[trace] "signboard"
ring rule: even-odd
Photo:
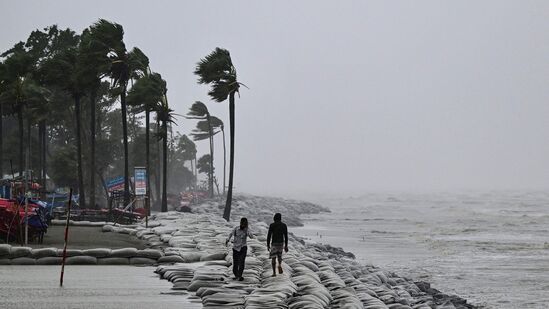
[[[135,167],[134,170],[135,195],[138,196],[143,196],[147,194],[147,177],[146,168],[142,167]]]
[[[109,192],[120,190],[124,190],[124,178],[123,176],[119,176],[119,177],[114,178],[107,181],[107,188]]]

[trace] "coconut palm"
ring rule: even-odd
[[[89,172],[90,182],[89,186],[90,192],[90,203],[91,207],[95,208],[96,204],[95,200],[96,196],[95,192],[96,188],[95,178],[96,174],[96,123],[97,95],[101,85],[101,78],[108,72],[111,62],[107,55],[108,49],[101,40],[101,35],[96,33],[100,31],[93,25],[87,29],[85,29],[81,37],[81,42],[79,46],[79,50],[81,62],[85,69],[84,73],[89,80],[89,85],[90,120],[90,159]]]
[[[156,73],[151,73],[150,69],[145,76],[137,80],[128,93],[127,100],[127,104],[145,110],[145,137],[146,159],[147,181],[147,201],[146,199],[147,209],[150,209],[150,139],[150,113],[156,110],[161,103],[166,85],[160,74]]]
[[[127,120],[127,114],[126,95],[128,83],[131,79],[138,79],[144,75],[149,65],[149,60],[141,50],[137,48],[128,51],[123,41],[124,31],[121,25],[101,19],[93,25],[95,30],[94,35],[95,39],[102,43],[108,50],[108,55],[111,61],[110,64],[109,75],[112,79],[112,83],[120,97],[122,120],[124,151],[124,201],[127,205],[130,199],[129,184],[128,143]]]
[[[181,151],[182,155],[182,159],[185,163],[185,161],[190,161],[191,163],[191,172],[192,172],[195,179],[196,181],[196,176],[194,173],[195,166],[194,166],[193,162],[196,157],[196,151],[197,153],[196,145],[187,135],[183,135],[179,138],[177,148]],[[194,183],[193,188],[195,185]]]
[[[24,123],[25,103],[23,91],[25,82],[29,80],[29,72],[31,71],[33,64],[33,60],[29,53],[26,51],[23,42],[19,42],[12,48],[0,55],[0,57],[4,57],[3,89],[2,94],[4,103],[7,104],[9,103],[13,112],[17,115],[19,142],[19,162],[18,167],[19,171],[19,175],[23,175],[24,163]]]
[[[213,141],[214,129],[212,125],[212,117],[209,112],[205,104],[197,100],[191,107],[187,115],[187,119],[199,119],[196,129],[195,128],[191,134],[192,138],[193,136],[194,141],[198,141],[208,139],[209,141],[210,155],[209,157],[211,161],[209,165],[213,166],[214,150]],[[214,193],[213,192],[213,169],[210,169],[210,173],[208,175],[208,187],[209,197],[213,198]]]
[[[199,76],[198,83],[211,85],[211,89],[208,93],[212,99],[218,102],[223,102],[229,99],[230,144],[229,180],[226,203],[223,217],[228,221],[230,217],[232,197],[234,166],[235,121],[235,95],[239,90],[241,83],[238,82],[236,70],[232,62],[229,51],[221,48],[217,48],[204,58],[199,61],[194,73]]]
[[[174,123],[174,115],[173,110],[169,107],[166,94],[167,90],[165,87],[163,99],[161,103],[157,109],[157,117],[161,124],[160,130],[158,134],[158,138],[162,140],[162,149],[163,147],[162,160],[163,163],[162,168],[163,171],[162,176],[162,187],[161,210],[163,212],[167,212],[167,163],[168,146],[167,148],[168,140],[168,124]]]

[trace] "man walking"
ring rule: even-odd
[[[254,238],[248,228],[248,223],[247,218],[241,218],[240,222],[240,226],[234,228],[229,235],[226,241],[226,246],[232,237],[234,237],[233,246],[233,272],[234,276],[233,280],[237,280],[242,281],[244,280],[242,276],[245,266],[245,260],[247,252],[247,237],[252,239]]]
[[[276,259],[278,259],[278,270],[279,274],[283,274],[282,263],[282,250],[288,253],[288,241],[287,226],[281,220],[281,213],[276,213],[273,218],[274,222],[270,224],[267,237],[267,247],[270,253],[269,255],[272,260],[272,268],[273,272],[272,276],[275,277],[276,275]]]

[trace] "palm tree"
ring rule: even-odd
[[[166,87],[165,82],[159,73],[151,73],[150,69],[145,76],[137,80],[128,93],[127,100],[127,105],[138,107],[144,109],[145,113],[145,139],[147,180],[146,207],[148,211],[150,208],[150,148],[150,112],[155,111],[161,103],[164,95],[164,90]]]
[[[28,80],[30,71],[33,63],[32,58],[29,53],[25,50],[23,42],[18,42],[14,47],[3,53],[0,56],[5,58],[4,62],[3,92],[2,94],[6,103],[8,100],[11,104],[12,111],[17,114],[19,142],[19,175],[23,175],[24,163],[24,114],[25,104],[23,90],[24,83]]]
[[[217,48],[204,58],[199,61],[194,73],[199,76],[198,83],[211,85],[211,89],[208,93],[212,99],[218,102],[222,102],[229,98],[230,145],[229,182],[226,202],[223,217],[229,222],[231,209],[233,183],[234,165],[235,122],[235,95],[239,90],[241,84],[237,80],[237,76],[236,69],[232,62],[229,51],[221,48]]]
[[[149,61],[145,54],[138,48],[134,48],[128,52],[123,41],[124,31],[121,25],[101,19],[93,26],[95,30],[94,35],[95,39],[102,43],[108,50],[108,55],[111,61],[110,64],[109,74],[112,79],[113,87],[117,87],[116,92],[120,97],[122,120],[124,151],[124,200],[125,204],[129,204],[130,200],[129,184],[128,143],[127,120],[127,114],[126,95],[128,83],[131,79],[138,79],[144,75],[149,65]]]
[[[213,166],[214,150],[213,141],[214,129],[212,125],[212,117],[209,112],[205,104],[197,100],[191,107],[187,115],[187,119],[198,119],[202,120],[198,122],[196,127],[191,134],[193,137],[194,141],[198,141],[206,139],[209,139],[210,155],[209,157],[211,161],[209,165]],[[213,198],[214,193],[213,192],[213,168],[208,175],[208,187],[209,197]],[[217,117],[216,120],[220,121]]]
[[[164,94],[163,99],[157,110],[157,117],[161,124],[161,128],[157,138],[162,139],[162,145],[163,149],[162,160],[163,163],[162,168],[163,171],[162,176],[162,187],[161,212],[167,212],[167,163],[168,146],[167,148],[168,140],[168,123],[174,123],[174,115],[173,110],[169,107],[167,99],[167,90],[164,86]]]
[[[101,40],[101,34],[98,34],[99,30],[93,24],[89,29],[85,29],[81,37],[81,42],[79,46],[79,51],[82,64],[85,68],[84,73],[89,80],[90,106],[90,163],[89,168],[90,186],[90,203],[91,207],[96,208],[96,204],[95,200],[96,196],[95,192],[96,188],[95,178],[96,174],[96,120],[97,98],[97,94],[101,86],[101,78],[108,72],[110,64],[110,60],[107,55],[108,49]]]
[[[0,63],[0,178],[3,178],[4,175],[3,170],[4,159],[3,156],[3,126],[4,110],[3,106],[4,106],[2,98],[4,91],[5,76],[4,78],[5,71],[5,67],[4,65],[1,61]]]
[[[208,178],[214,172],[214,168],[211,164],[211,158],[210,154],[206,154],[201,157],[198,160],[196,164],[197,171],[204,174],[208,175]]]
[[[193,162],[196,157],[196,151],[197,153],[196,144],[186,135],[184,135],[179,138],[178,144],[178,148],[182,153],[182,157],[183,161],[190,161],[191,163],[191,170],[196,181],[196,176],[194,173],[195,166],[194,166]]]

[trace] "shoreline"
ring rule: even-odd
[[[330,245],[306,243],[305,239],[290,232],[290,250],[284,257],[284,278],[270,278],[270,261],[267,257],[265,238],[268,225],[275,211],[283,213],[283,219],[290,227],[303,225],[300,215],[324,212],[330,210],[311,203],[279,198],[270,198],[248,195],[238,195],[235,199],[231,216],[232,220],[229,224],[221,218],[223,203],[216,201],[208,201],[192,208],[193,213],[158,213],[149,221],[160,226],[139,232],[142,236],[148,235],[153,239],[158,238],[169,245],[164,254],[174,257],[175,266],[159,266],[157,271],[162,277],[174,283],[174,289],[196,292],[206,306],[214,299],[216,304],[265,305],[260,299],[266,299],[290,286],[290,290],[278,301],[288,304],[303,301],[301,297],[307,296],[309,306],[295,308],[315,308],[321,301],[315,298],[337,300],[350,308],[476,308],[464,299],[454,295],[447,295],[431,287],[430,283],[402,277],[393,272],[370,265],[362,265],[354,259],[354,254]],[[230,282],[232,258],[223,243],[226,235],[243,215],[249,219],[252,232],[258,237],[249,241],[244,284]],[[298,291],[311,289],[316,288],[301,295]],[[335,279],[340,285],[332,286]],[[321,296],[323,288],[325,295]],[[262,295],[255,295],[257,291]]]
[[[392,309],[431,308],[476,308],[460,297],[446,294],[432,288],[429,282],[416,281],[400,276],[392,271],[369,265],[360,264],[351,252],[326,244],[306,242],[304,238],[291,232],[291,227],[302,226],[301,215],[325,212],[330,210],[312,203],[279,198],[270,198],[248,195],[237,195],[233,204],[232,221],[227,223],[221,216],[224,204],[220,201],[210,200],[192,208],[193,213],[174,212],[156,213],[149,218],[149,227],[145,228],[144,223],[127,226],[104,225],[101,230],[106,233],[120,233],[127,237],[134,237],[149,249],[134,251],[124,249],[113,250],[108,253],[123,253],[124,257],[102,258],[111,262],[135,262],[160,265],[154,270],[163,279],[170,281],[175,292],[188,294],[191,301],[200,302],[206,308],[225,308],[230,307],[267,308],[271,305],[289,306],[289,308],[388,308]],[[267,228],[275,212],[281,212],[290,229],[289,253],[284,254],[284,274],[272,278],[266,243]],[[257,237],[248,241],[248,253],[243,282],[232,281],[232,256],[230,247],[225,247],[225,238],[243,215],[249,218],[252,233]],[[131,257],[139,252],[141,258]],[[98,258],[91,264],[100,264]]]

